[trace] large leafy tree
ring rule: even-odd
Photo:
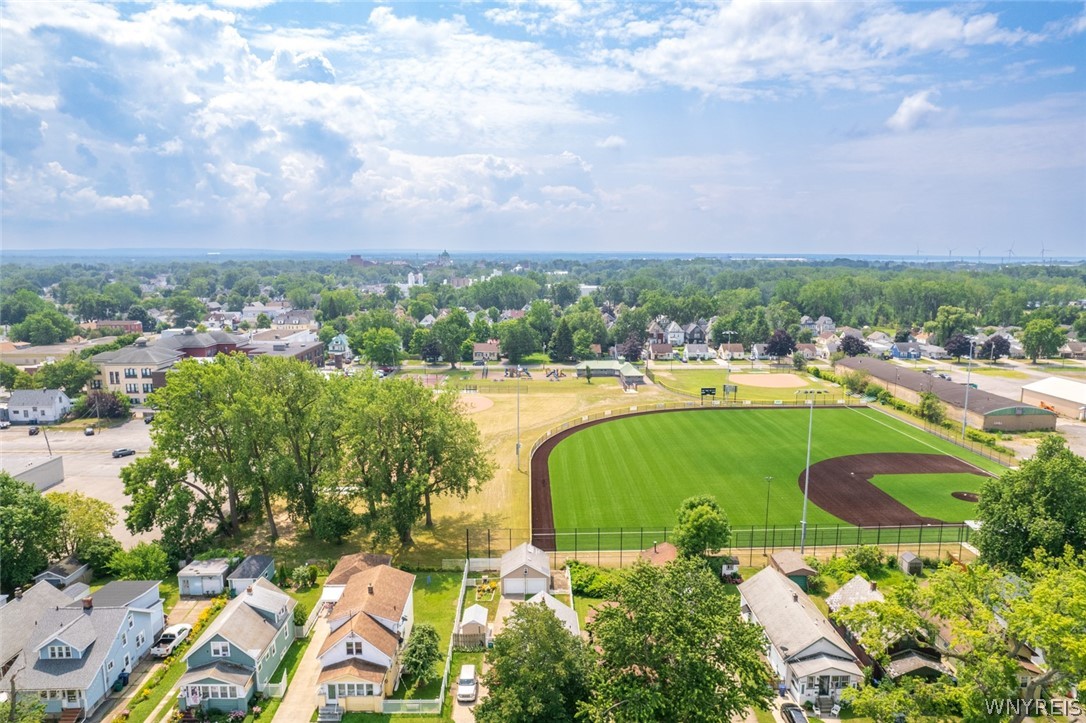
[[[1036,318],[1029,321],[1021,332],[1021,341],[1026,354],[1034,364],[1039,357],[1050,357],[1055,355],[1063,342],[1065,337],[1064,333],[1057,327],[1056,322],[1048,318]]]
[[[648,327],[650,320],[646,311],[642,308],[629,308],[623,307],[618,310],[617,317],[611,329],[612,338],[616,344],[629,344],[631,335],[636,336],[639,346],[643,346],[648,337]]]
[[[716,550],[727,546],[731,531],[727,516],[714,497],[709,495],[701,495],[688,498],[682,502],[677,512],[677,522],[673,535],[674,543],[681,554],[691,557],[705,554],[707,550]]]
[[[173,324],[177,327],[193,326],[206,316],[206,308],[204,303],[187,291],[178,291],[168,298],[168,307],[173,313]]]
[[[974,541],[986,562],[1004,565],[1016,570],[1039,548],[1053,555],[1058,554],[1068,545],[1075,551],[1086,551],[1086,460],[1070,451],[1063,439],[1050,434],[1041,441],[1034,456],[1020,464],[1018,468],[1006,471],[997,479],[988,479],[982,487],[977,514],[982,523]]]
[[[435,665],[441,658],[440,643],[438,634],[435,628],[427,623],[419,623],[414,625],[404,650],[402,662],[404,670],[422,684],[433,678]]]
[[[575,720],[578,705],[587,699],[590,653],[582,641],[572,636],[549,608],[540,604],[522,604],[515,607],[501,632],[495,637],[493,649],[487,655],[489,669],[484,678],[488,686],[488,696],[475,708],[475,718],[482,723],[545,723]]]
[[[854,357],[860,355],[867,354],[869,350],[868,346],[861,338],[849,335],[845,335],[840,342],[839,350],[849,357]]]
[[[363,334],[362,341],[363,353],[369,362],[382,366],[394,366],[398,364],[402,353],[400,336],[391,328],[375,328],[367,331]]]
[[[37,294],[27,289],[20,289],[12,293],[6,293],[0,296],[0,323],[7,325],[19,324],[31,315],[49,308],[49,304]]]
[[[936,332],[939,340],[944,343],[957,333],[972,333],[976,322],[975,316],[961,307],[948,305],[938,307],[932,326]]]
[[[796,345],[794,340],[790,334],[783,329],[777,328],[769,338],[766,345],[766,349],[768,354],[779,359],[787,356],[791,354],[795,351]]]
[[[63,390],[68,397],[74,398],[81,394],[87,383],[97,372],[97,368],[92,362],[82,359],[75,354],[71,354],[55,362],[43,364],[34,375],[35,381],[43,388]]]
[[[1004,357],[1009,357],[1010,353],[1010,342],[1005,336],[997,334],[990,337],[983,344],[978,352],[979,358],[988,359],[993,362]]]
[[[73,321],[54,307],[48,307],[29,315],[20,323],[11,326],[10,335],[11,339],[17,341],[26,341],[36,345],[56,344],[74,335],[78,328]]]
[[[510,362],[518,364],[526,357],[539,349],[539,337],[536,331],[524,318],[501,323],[496,327],[501,344],[501,352],[507,356]]]
[[[57,556],[75,555],[81,558],[86,549],[98,541],[110,537],[110,531],[118,519],[113,504],[87,496],[79,492],[56,492],[46,494],[46,498],[61,511],[61,515],[58,533],[53,548]]]
[[[961,357],[970,355],[972,346],[971,340],[964,335],[959,333],[952,336],[945,341],[943,345],[944,349],[949,355],[955,357],[959,362]]]
[[[431,329],[432,339],[436,341],[441,351],[441,355],[454,369],[460,356],[462,344],[471,336],[471,327],[466,313],[461,309],[452,309],[446,316],[435,322]]]
[[[563,362],[571,360],[574,354],[574,343],[573,334],[567,319],[563,317],[559,321],[551,343],[550,354],[552,360],[559,362]]]
[[[582,714],[589,721],[728,721],[753,706],[765,709],[771,696],[769,670],[762,658],[764,635],[759,628],[742,620],[738,607],[703,560],[682,557],[662,568],[639,562],[623,576],[616,593],[616,606],[599,608],[596,619],[588,627],[600,658],[590,671],[591,698],[582,706]]]
[[[17,480],[4,472],[0,472],[0,574],[0,591],[7,592],[27,583],[47,566],[56,544],[62,511],[54,503],[47,499],[31,484]]]

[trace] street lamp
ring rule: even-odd
[[[806,402],[810,407],[805,472],[804,493],[801,526],[801,546],[800,553],[804,554],[807,529],[807,515],[809,484],[810,459],[812,442],[813,426],[813,419],[814,399],[807,399]],[[827,393],[823,390],[799,390],[796,395],[801,394],[805,396],[811,396]]]
[[[766,476],[765,480],[767,484],[767,492],[765,518],[763,537],[763,557],[767,554],[766,534],[768,530],[768,520],[770,500],[771,483],[773,479],[773,476]]]
[[[963,415],[961,436],[964,442],[966,435],[966,431],[969,391],[971,387],[971,363],[974,355],[974,351],[976,340],[970,340],[970,346],[969,359],[967,365],[967,376],[964,401],[963,406]]]

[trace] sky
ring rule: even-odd
[[[7,249],[160,247],[348,251],[403,248],[460,251],[911,254],[995,257],[1086,256],[1086,7],[1081,3],[582,2],[578,0],[449,3],[275,2],[231,0],[211,4],[2,2],[0,93],[3,174],[2,243]]]

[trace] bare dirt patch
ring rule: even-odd
[[[472,414],[484,411],[493,407],[494,402],[491,398],[477,394],[461,394],[459,400],[461,406],[467,414]]]
[[[903,474],[980,473],[976,467],[956,458],[939,454],[882,453],[842,456],[815,463],[810,468],[809,500],[824,510],[853,525],[864,527],[882,525],[888,526],[938,524],[943,521],[918,515],[899,501],[871,483],[871,478],[877,475]],[[797,480],[800,489],[804,489],[805,475],[802,471]]]
[[[951,496],[959,500],[975,503],[979,501],[979,497],[976,493],[960,491],[951,492]]]
[[[808,386],[808,382],[793,374],[787,373],[778,374],[774,373],[767,374],[745,373],[734,373],[729,376],[729,381],[740,385],[767,388],[802,388]]]

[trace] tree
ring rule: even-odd
[[[839,350],[849,357],[853,357],[869,353],[869,347],[862,339],[851,335],[847,335],[842,338],[839,346]]]
[[[558,307],[564,309],[577,301],[580,297],[580,290],[578,284],[572,281],[563,281],[551,285],[554,302]]]
[[[1082,341],[1086,341],[1086,310],[1078,314],[1073,323],[1072,326],[1078,340]]]
[[[81,557],[87,546],[99,539],[109,538],[111,528],[116,524],[117,514],[112,504],[77,492],[55,492],[46,494],[46,498],[60,510],[61,516],[58,534],[53,548],[57,557],[65,557],[71,555]]]
[[[317,501],[312,526],[313,535],[323,541],[335,544],[341,544],[348,534],[354,529],[357,517],[347,504],[337,500],[321,499]]]
[[[61,511],[54,503],[47,499],[31,484],[17,480],[5,472],[0,472],[0,560],[4,561],[0,568],[0,592],[8,593],[30,581],[33,576],[46,568],[50,560],[50,553],[55,547],[58,534]]]
[[[110,562],[114,554],[123,549],[120,543],[110,535],[95,538],[84,544],[80,550],[78,558],[81,562],[88,564],[96,576],[104,576],[111,573]]]
[[[539,338],[536,332],[525,319],[521,318],[501,323],[496,327],[500,341],[502,353],[507,356],[511,363],[518,364],[526,357],[539,349]]]
[[[439,648],[439,637],[435,628],[427,623],[419,623],[413,626],[411,633],[403,652],[402,665],[406,672],[417,680],[418,684],[424,684],[433,678],[435,665],[441,658],[441,652]]]
[[[976,320],[975,316],[964,309],[956,306],[945,305],[938,308],[932,325],[937,334],[939,341],[944,344],[953,336],[958,333],[971,333],[974,329]]]
[[[961,334],[955,334],[947,339],[944,343],[944,350],[958,361],[964,356],[970,356],[972,349],[972,343],[970,339]]]
[[[648,338],[648,327],[650,320],[646,311],[642,308],[630,309],[623,307],[618,310],[617,317],[611,329],[612,337],[616,343],[626,342],[628,344],[631,335],[635,336],[639,345],[643,347]]]
[[[907,328],[903,329],[900,329],[895,332],[894,337],[894,342],[907,342],[911,340],[912,336],[912,330]]]
[[[329,320],[350,315],[359,310],[360,303],[356,293],[350,289],[343,288],[323,291],[320,295],[320,300],[318,308],[324,320]]]
[[[730,525],[726,515],[712,495],[700,495],[688,498],[682,502],[677,512],[677,522],[673,535],[674,543],[682,555],[690,557],[704,555],[707,550],[716,550],[727,546],[730,536]]]
[[[638,562],[621,578],[615,598],[617,605],[598,608],[596,619],[587,627],[600,656],[597,664],[590,668],[591,697],[581,708],[587,721],[728,721],[753,706],[765,710],[772,695],[769,670],[761,658],[765,636],[759,627],[743,621],[738,608],[703,560],[682,557],[662,568]]]
[[[111,559],[109,567],[113,574],[120,580],[160,580],[168,576],[170,572],[170,566],[166,551],[160,545],[153,543],[141,542],[129,550],[116,552]]]
[[[400,362],[402,353],[400,337],[395,330],[388,328],[375,328],[364,332],[362,339],[362,353],[370,363],[380,366],[395,366]]]
[[[1063,333],[1057,327],[1055,321],[1045,318],[1037,318],[1029,321],[1021,332],[1021,339],[1024,351],[1035,365],[1039,356],[1050,357],[1056,355],[1065,338]]]
[[[16,366],[4,362],[0,362],[0,387],[10,390],[15,388],[15,381],[20,371]]]
[[[985,562],[1017,569],[1039,548],[1055,556],[1067,546],[1078,553],[1086,549],[1086,460],[1070,451],[1063,439],[1049,434],[1040,443],[1034,456],[1022,462],[1017,469],[1006,470],[1000,477],[986,480],[981,490],[977,514],[982,523],[974,541]]]
[[[442,356],[442,349],[438,340],[431,335],[427,335],[420,348],[420,355],[421,359],[429,363],[436,363]]]
[[[942,424],[946,417],[946,411],[945,407],[937,395],[929,392],[921,392],[918,407],[918,413],[921,418],[936,425]]]
[[[172,323],[176,327],[184,327],[193,326],[204,318],[206,310],[204,303],[187,291],[180,291],[173,294],[168,300],[168,307],[173,313]]]
[[[47,720],[45,703],[36,696],[32,698],[27,696],[17,696],[12,711],[12,704],[10,700],[0,702],[0,721],[13,721],[17,723],[43,723]],[[11,680],[15,681],[18,677],[18,672],[12,672]]]
[[[620,353],[624,356],[627,361],[634,362],[640,361],[643,348],[643,344],[636,333],[631,332],[619,349]]]
[[[20,289],[11,293],[5,293],[0,299],[0,324],[9,325],[20,324],[29,316],[49,308],[49,304],[37,294],[27,289]]]
[[[263,312],[261,312],[257,315],[255,325],[257,329],[271,329],[271,320],[269,316]]]
[[[773,333],[768,340],[766,346],[766,350],[769,355],[778,359],[785,357],[793,353],[796,347],[794,340],[785,330],[778,328]]]
[[[97,373],[97,368],[92,362],[82,359],[73,353],[55,362],[43,364],[34,375],[35,380],[42,388],[63,390],[68,397],[75,398],[82,393],[87,384]]]
[[[470,337],[471,329],[466,313],[461,309],[453,309],[445,316],[435,322],[431,329],[432,337],[437,343],[441,350],[441,357],[455,369],[460,355],[461,346]]]
[[[487,655],[489,669],[484,678],[489,690],[488,696],[475,708],[475,718],[482,723],[517,723],[574,721],[580,704],[587,700],[590,653],[583,642],[571,635],[550,609],[542,604],[522,604],[514,607],[502,630],[494,639],[494,645]]]
[[[78,418],[88,417],[121,419],[130,416],[131,400],[122,392],[110,392],[102,390],[95,390],[79,398],[73,408],[73,415]]]
[[[591,334],[587,330],[580,329],[573,333],[574,350],[573,357],[578,360],[594,359],[596,355],[591,348],[592,342]]]
[[[1003,357],[1009,357],[1010,353],[1010,342],[1005,336],[996,334],[990,337],[985,341],[978,353],[979,358],[988,358],[992,363]]]
[[[567,320],[563,317],[559,321],[551,343],[550,356],[553,361],[560,362],[570,361],[574,355],[574,346],[573,335]]]
[[[48,307],[42,310],[29,315],[20,323],[12,325],[10,331],[10,338],[15,341],[27,341],[34,345],[46,345],[59,343],[76,334],[78,328],[72,320],[54,307]]]
[[[549,344],[556,328],[557,321],[552,304],[543,300],[537,300],[532,302],[523,318],[527,323],[535,335],[537,349],[543,348]]]

